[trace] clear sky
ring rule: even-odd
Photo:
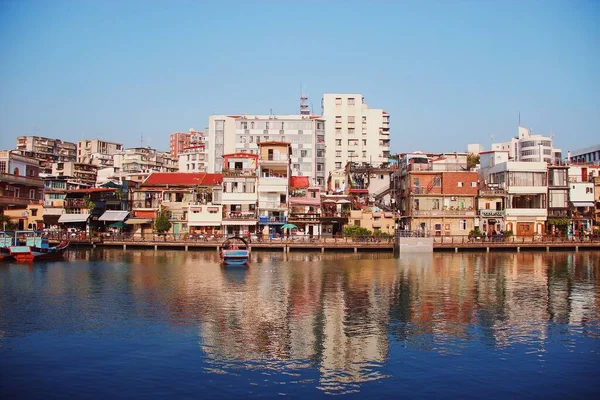
[[[13,149],[18,135],[38,135],[72,141],[97,137],[139,147],[142,133],[146,145],[167,151],[169,133],[206,128],[209,114],[270,113],[297,113],[301,84],[306,89],[315,113],[319,113],[322,93],[362,93],[370,107],[386,109],[391,115],[392,151],[466,151],[466,143],[480,143],[489,148],[491,134],[499,142],[516,135],[519,111],[522,125],[533,129],[534,133],[555,134],[555,145],[567,151],[600,143],[600,1],[270,1],[32,1],[0,0],[0,149]]]

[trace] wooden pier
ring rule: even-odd
[[[481,252],[562,251],[600,250],[600,238],[592,238],[582,241],[564,240],[560,241],[552,239],[533,240],[532,238],[510,238],[501,242],[493,241],[475,241],[454,237],[435,237],[433,241],[433,252]],[[345,238],[325,238],[300,240],[284,239],[275,239],[260,241],[251,241],[250,245],[253,250],[262,251],[279,251],[283,252],[300,251],[311,251],[324,252],[328,251],[361,252],[394,252],[394,242],[392,238],[380,239],[343,237]],[[130,249],[135,248],[162,250],[171,249],[188,251],[195,250],[199,251],[204,250],[220,251],[221,242],[217,240],[207,241],[158,239],[112,238],[108,239],[90,238],[71,239],[71,246],[76,247],[93,247]]]

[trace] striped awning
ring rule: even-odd
[[[124,221],[127,217],[130,211],[110,210],[109,211],[105,211],[102,215],[98,220],[101,221],[107,221],[111,222]]]
[[[90,214],[88,213],[83,213],[81,214],[62,214],[58,220],[58,223],[77,223],[86,222],[90,216]]]

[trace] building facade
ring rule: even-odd
[[[98,139],[90,139],[86,140],[82,140],[77,142],[77,162],[91,164],[101,167],[113,166],[113,155],[123,150],[123,145],[119,143],[105,141]]]
[[[325,131],[326,160],[325,169],[328,172],[344,168],[348,162],[368,163],[375,166],[388,162],[390,154],[390,139],[389,114],[381,109],[370,109],[361,94],[324,94],[322,101],[323,116],[326,120]]]
[[[37,159],[40,163],[40,173],[52,173],[52,162],[63,162],[76,161],[76,153],[77,147],[75,143],[68,142],[57,139],[34,136],[18,136],[16,142],[16,149],[21,155]]]
[[[214,172],[220,172],[223,168],[223,154],[232,153],[242,153],[259,154],[259,142],[284,141],[291,144],[291,171],[296,176],[308,176],[312,184],[324,187],[326,178],[325,163],[325,122],[322,117],[311,115],[214,115],[209,118],[208,136],[209,146],[209,168],[214,168]]]
[[[0,211],[15,209],[26,209],[28,205],[40,203],[43,197],[43,182],[39,177],[40,169],[40,165],[39,161],[33,158],[20,155],[16,152],[8,151],[0,151]]]
[[[205,145],[205,139],[204,132],[196,131],[192,128],[187,132],[176,132],[171,134],[169,140],[169,148],[170,154],[172,159],[178,159],[180,154],[186,150],[187,148],[201,145]]]

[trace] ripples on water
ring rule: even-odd
[[[423,255],[393,259],[386,254],[314,253],[255,253],[250,268],[220,266],[216,252],[97,251],[71,253],[65,262],[28,265],[0,264],[0,392],[23,398],[207,397],[288,396],[300,397],[337,395],[388,397],[585,397],[598,394],[596,367],[599,360],[599,253],[443,254]]]

